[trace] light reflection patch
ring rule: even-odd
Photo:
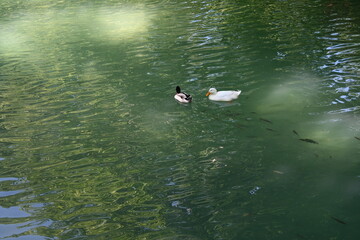
[[[94,37],[104,40],[114,41],[118,41],[135,38],[136,37],[140,37],[142,36],[137,34],[142,34],[146,33],[149,27],[149,19],[144,10],[136,10],[128,8],[120,9],[116,11],[108,9],[103,9],[97,13],[94,23],[93,33],[92,33]]]

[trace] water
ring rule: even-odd
[[[359,163],[360,143],[359,99],[360,35],[359,2],[353,1],[201,1],[5,1],[0,6],[0,239],[357,239],[360,235],[357,225],[359,221],[360,173]],[[242,93],[238,100],[228,103],[210,102],[204,95],[211,86],[220,90],[241,89]],[[193,104],[178,104],[173,97],[176,85],[194,96]]]

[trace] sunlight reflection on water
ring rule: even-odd
[[[358,56],[358,38],[356,18],[323,13],[330,9],[317,1],[308,7],[297,1],[275,1],[271,4],[256,2],[243,4],[226,1],[218,3],[196,1],[179,3],[168,1],[116,4],[111,1],[89,3],[60,1],[48,2],[26,1],[34,7],[6,8],[9,13],[0,22],[0,77],[2,81],[0,109],[1,212],[0,237],[24,239],[75,238],[166,239],[292,239],[298,231],[310,238],[338,238],[349,232],[359,233],[351,223],[346,230],[330,226],[328,215],[333,213],[348,218],[349,222],[357,222],[356,209],[359,192],[357,159],[360,134],[357,103],[359,99]],[[230,103],[211,102],[204,95],[211,86],[226,90],[240,88],[243,92],[239,99]],[[183,105],[174,101],[175,88],[178,84],[194,96],[193,104]],[[14,1],[0,4],[22,4]]]
[[[139,38],[139,34],[143,35],[147,32],[150,25],[150,16],[143,10],[127,8],[114,10],[110,8],[108,9],[102,9],[97,13],[93,16],[88,17],[95,20],[93,36],[103,41],[107,41],[109,40],[115,43],[122,40],[130,38],[135,38],[137,33]]]

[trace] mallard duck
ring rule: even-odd
[[[218,91],[214,88],[210,88],[206,95],[207,96],[208,96],[210,100],[217,101],[231,101],[235,99],[237,99],[241,92],[241,90],[235,91]]]
[[[192,96],[184,92],[181,92],[181,90],[179,86],[177,86],[176,89],[176,93],[174,97],[176,100],[182,103],[190,103],[192,100]]]

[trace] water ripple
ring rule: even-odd
[[[357,119],[359,92],[359,51],[358,16],[322,4],[319,0],[306,5],[298,1],[283,1],[234,3],[230,1],[197,1],[177,3],[173,1],[147,1],[123,4],[112,1],[88,1],[50,3],[29,1],[25,3],[2,1],[0,10],[4,15],[0,22],[0,101],[0,187],[1,211],[0,238],[33,239],[59,238],[63,239],[104,238],[127,239],[239,239],[292,238],[286,213],[292,210],[291,218],[306,222],[308,218],[302,214],[311,212],[314,221],[323,223],[318,230],[308,226],[309,231],[327,233],[326,216],[331,211],[336,211],[332,203],[357,206],[348,199],[340,201],[338,195],[316,188],[320,176],[332,171],[348,176],[356,176],[356,159],[359,128]],[[226,89],[242,89],[243,93],[238,101],[231,103],[210,102],[204,95],[210,86]],[[194,103],[185,105],[173,100],[176,84],[194,96]],[[290,204],[295,193],[306,210],[293,211],[295,205]],[[320,141],[316,146],[298,141],[298,135]],[[312,212],[314,199],[323,203],[325,211]],[[274,165],[293,170],[273,175]],[[356,216],[345,209],[343,213],[356,223]],[[328,236],[336,237],[342,235],[334,232]]]

